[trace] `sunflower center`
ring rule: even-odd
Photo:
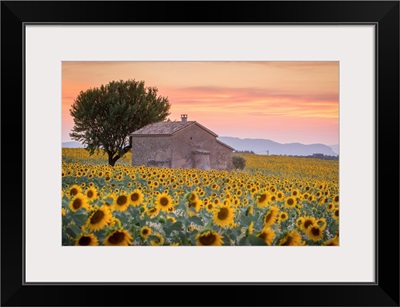
[[[335,216],[337,216],[338,218],[339,214],[339,210],[336,210],[335,212]]]
[[[315,227],[311,228],[311,233],[315,236],[319,236],[320,234],[320,229],[318,227]]]
[[[87,236],[83,236],[79,239],[78,243],[79,245],[84,246],[88,246],[91,242],[91,238]]]
[[[291,244],[292,240],[293,240],[291,236],[287,236],[286,240],[282,243],[282,246],[289,246]]]
[[[190,201],[194,201],[196,198],[195,194],[191,194],[190,199]]]
[[[125,204],[126,204],[127,200],[127,197],[124,195],[120,195],[122,196],[119,196],[117,200],[117,204],[121,206]]]
[[[196,207],[196,202],[190,202],[188,206],[189,208],[192,207]]]
[[[262,232],[262,233],[257,236],[265,241],[267,238],[267,234],[264,232]]]
[[[143,229],[142,232],[143,235],[147,235],[149,233],[148,229]]]
[[[287,201],[287,204],[290,206],[294,205],[294,200],[291,198],[290,197]]]
[[[94,195],[93,191],[89,190],[87,193],[87,196],[90,198],[92,198]]]
[[[339,202],[339,196],[336,196],[334,199],[335,202]]]
[[[265,217],[265,223],[267,223],[271,220],[272,214],[272,212],[269,212]]]
[[[260,201],[258,202],[262,202],[261,203],[265,201],[267,197],[266,194],[261,194],[263,195],[260,195],[258,199]]]
[[[75,210],[76,210],[82,207],[82,200],[78,198],[74,200],[72,205]]]
[[[115,232],[114,234],[109,237],[108,241],[112,244],[118,244],[122,242],[125,238],[125,234],[122,232]]]
[[[70,191],[71,196],[72,195],[74,195],[78,194],[78,190],[76,188],[72,188]]]
[[[214,234],[210,233],[211,234],[208,234],[200,236],[199,240],[202,245],[212,245],[216,240],[216,236]]]
[[[100,222],[101,220],[102,222],[102,220],[105,215],[103,211],[101,210],[97,210],[93,215],[91,218],[90,223],[92,224],[96,224]]]
[[[139,198],[139,194],[135,192],[136,193],[131,194],[131,200],[133,201],[137,201]]]
[[[164,206],[168,206],[169,202],[168,198],[166,197],[161,197],[160,202],[161,205]]]
[[[229,214],[229,210],[226,208],[221,208],[219,212],[218,213],[218,219],[221,220],[225,220],[228,216]]]
[[[304,227],[307,228],[314,223],[310,220],[306,220],[304,223]]]

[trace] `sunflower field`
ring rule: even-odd
[[[130,165],[131,155],[127,154],[113,167],[107,165],[106,155],[99,153],[91,156],[82,148],[62,148],[62,245],[93,246],[99,245],[116,246],[142,246],[146,245],[161,246],[243,246],[247,245],[284,246],[306,245],[331,246],[339,245],[339,212],[338,161],[307,158],[250,154],[238,154],[247,160],[244,171],[228,171],[158,168],[141,166],[136,168]]]

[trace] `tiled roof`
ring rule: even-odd
[[[196,125],[216,137],[218,136],[213,132],[195,121],[189,121],[185,122],[177,121],[172,122],[160,122],[148,125],[130,134],[133,136],[137,136],[160,135],[172,135],[184,129],[193,125]]]
[[[172,135],[177,133],[182,130],[191,126],[196,125],[217,138],[217,134],[205,127],[195,121],[189,121],[185,122],[177,121],[171,122],[161,122],[150,124],[130,134],[133,136],[151,136]],[[224,143],[217,139],[216,138],[216,142],[232,150],[235,149]]]
[[[175,122],[161,122],[150,124],[132,133],[131,135],[171,135],[177,132],[182,129],[190,126],[197,122],[193,121],[191,121],[183,122],[173,121]]]

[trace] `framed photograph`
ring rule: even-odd
[[[147,1],[33,2],[3,1],[1,5],[2,178],[1,225],[1,306],[167,306],[171,305],[258,306],[399,306],[399,1],[260,1],[252,2],[230,1]],[[186,293],[197,297],[188,301]]]

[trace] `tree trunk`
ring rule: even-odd
[[[110,166],[114,166],[116,162],[119,158],[119,156],[118,155],[114,157],[113,158],[114,154],[112,153],[108,153],[108,162]]]

